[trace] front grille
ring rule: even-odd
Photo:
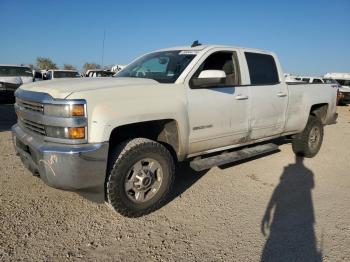
[[[44,125],[33,122],[32,121],[21,118],[19,123],[20,123],[21,126],[31,131],[42,135],[46,135],[45,127]]]
[[[16,98],[16,102],[18,113],[17,111],[18,119],[18,123],[21,127],[26,129],[34,133],[41,135],[46,135],[45,127],[42,123],[35,122],[31,119],[26,119],[26,114],[22,114],[21,111],[28,112],[41,115],[44,113],[44,106],[42,103],[29,101],[18,98]]]
[[[44,105],[40,103],[36,102],[29,101],[25,101],[21,99],[17,98],[16,101],[17,105],[27,110],[37,112],[43,114],[44,110]]]

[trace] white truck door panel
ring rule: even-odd
[[[221,88],[201,89],[191,89],[189,92],[189,104],[188,108],[190,127],[190,152],[193,153],[234,144],[245,141],[248,131],[248,99],[247,87],[225,87]]]
[[[260,86],[250,86],[251,107],[250,118],[250,126],[251,130],[250,135],[250,139],[257,139],[274,135],[278,134],[283,132],[285,121],[285,113],[287,108],[288,100],[288,92],[285,84],[283,84]]]

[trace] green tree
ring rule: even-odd
[[[46,70],[51,69],[58,69],[57,65],[49,58],[43,57],[37,57],[36,62],[37,67],[40,69]]]
[[[76,69],[73,65],[69,64],[64,64],[64,69],[67,70],[76,70]]]
[[[88,70],[95,69],[99,69],[102,67],[98,64],[94,63],[85,63],[83,66],[84,71],[86,72]]]

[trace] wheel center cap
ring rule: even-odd
[[[144,187],[148,187],[151,183],[151,178],[147,177],[146,177],[142,180],[142,184]]]
[[[136,182],[135,180],[135,185],[140,189],[145,189],[149,187],[152,183],[152,177],[149,171],[145,170],[143,170],[136,176],[137,180]]]

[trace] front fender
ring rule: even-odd
[[[88,114],[88,139],[89,143],[102,142],[109,141],[112,131],[116,128],[125,125],[149,121],[169,119],[175,120],[177,124],[179,140],[179,150],[178,154],[181,158],[186,155],[188,151],[189,124],[185,96],[175,88],[165,90],[156,89],[139,96],[135,95],[131,96],[117,97],[107,93],[102,95],[94,92],[89,92],[83,95],[79,93],[79,97],[83,97],[87,100]]]

